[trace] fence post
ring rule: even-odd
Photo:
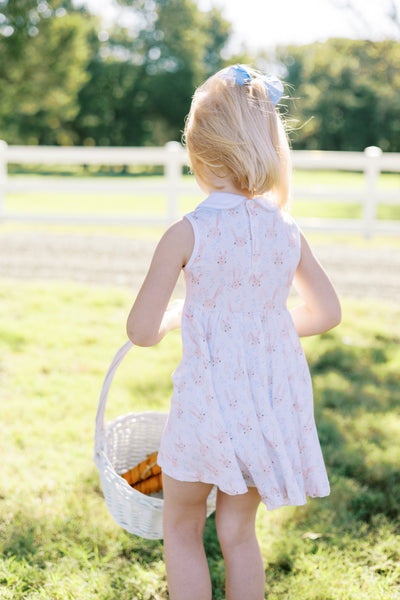
[[[6,209],[6,195],[7,173],[7,148],[8,146],[6,142],[0,139],[0,223],[4,220]]]
[[[179,186],[182,173],[182,163],[180,155],[181,147],[181,143],[174,141],[166,143],[165,147],[167,151],[167,158],[165,164],[165,175],[168,188],[167,195],[167,214],[168,222],[171,223],[175,222],[179,216]]]
[[[367,238],[371,238],[374,232],[377,215],[378,195],[378,184],[380,173],[380,158],[382,154],[382,150],[379,147],[371,146],[364,149],[365,161],[365,167],[364,172],[366,188],[366,193],[363,208],[363,216],[362,214],[364,235]]]

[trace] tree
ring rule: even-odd
[[[376,145],[387,151],[400,151],[400,45],[393,41],[376,42],[344,39],[332,39],[325,43],[316,43],[305,46],[293,46],[280,49],[280,57],[287,68],[287,80],[294,87],[294,115],[300,126],[293,136],[293,148],[300,148],[330,150],[360,150],[370,145]]]
[[[75,140],[71,134],[70,125],[79,110],[77,100],[79,91],[87,79],[86,68],[89,57],[88,33],[93,27],[93,21],[86,15],[71,9],[70,2],[53,2],[51,6],[43,0],[16,0],[10,2],[0,1],[0,59],[0,137],[12,143],[70,143]]]
[[[81,108],[75,123],[75,128],[81,141],[115,145],[163,144],[170,140],[179,140],[195,87],[214,71],[225,65],[221,53],[229,38],[231,30],[230,24],[222,18],[220,11],[216,9],[202,13],[193,0],[160,0],[154,1],[134,0],[125,3],[136,17],[136,22],[140,24],[135,32],[116,26],[109,33],[109,38],[97,48],[88,70],[90,78],[81,91],[79,96]]]
[[[102,31],[100,22],[83,8],[77,10],[72,0],[0,0],[0,92],[2,100],[0,107],[0,136],[12,143],[129,145],[162,144],[169,140],[179,140],[194,88],[214,71],[224,66],[222,52],[230,36],[231,28],[218,9],[205,12],[199,10],[194,0],[127,0],[124,4],[136,17],[134,29],[114,24],[107,32]]]

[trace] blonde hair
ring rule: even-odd
[[[233,78],[226,76],[227,69],[219,71],[198,88],[194,94],[190,111],[185,124],[184,139],[188,151],[190,166],[198,178],[210,186],[210,175],[222,178],[228,177],[236,189],[254,195],[261,195],[271,191],[274,195],[276,203],[283,209],[289,204],[291,168],[289,144],[281,118],[270,98],[262,80],[258,79],[259,73],[246,67],[254,79],[243,85],[238,84]]]

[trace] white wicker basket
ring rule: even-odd
[[[96,419],[95,438],[95,463],[99,471],[101,484],[108,510],[116,523],[131,533],[149,539],[161,539],[163,535],[162,527],[163,501],[162,493],[156,495],[145,495],[132,488],[121,475],[145,459],[149,454],[158,451],[162,434],[168,414],[151,411],[123,415],[105,425],[104,420],[105,409],[109,390],[116,371],[128,351],[132,348],[133,344],[129,340],[120,349],[115,356],[107,372],[100,395]],[[216,491],[214,487],[209,496],[207,506],[207,515],[211,514],[215,509]]]

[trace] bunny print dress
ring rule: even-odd
[[[214,192],[186,217],[192,225],[195,238],[193,253],[184,270],[187,292],[182,318],[182,360],[173,375],[173,393],[171,405],[158,456],[158,463],[166,474],[180,481],[211,483],[230,495],[247,493],[248,486],[256,486],[268,510],[285,505],[300,505],[306,503],[306,496],[316,497],[329,495],[329,485],[314,420],[312,386],[308,366],[287,305],[287,298],[300,256],[300,234],[294,220],[266,197],[251,199],[230,193]]]

